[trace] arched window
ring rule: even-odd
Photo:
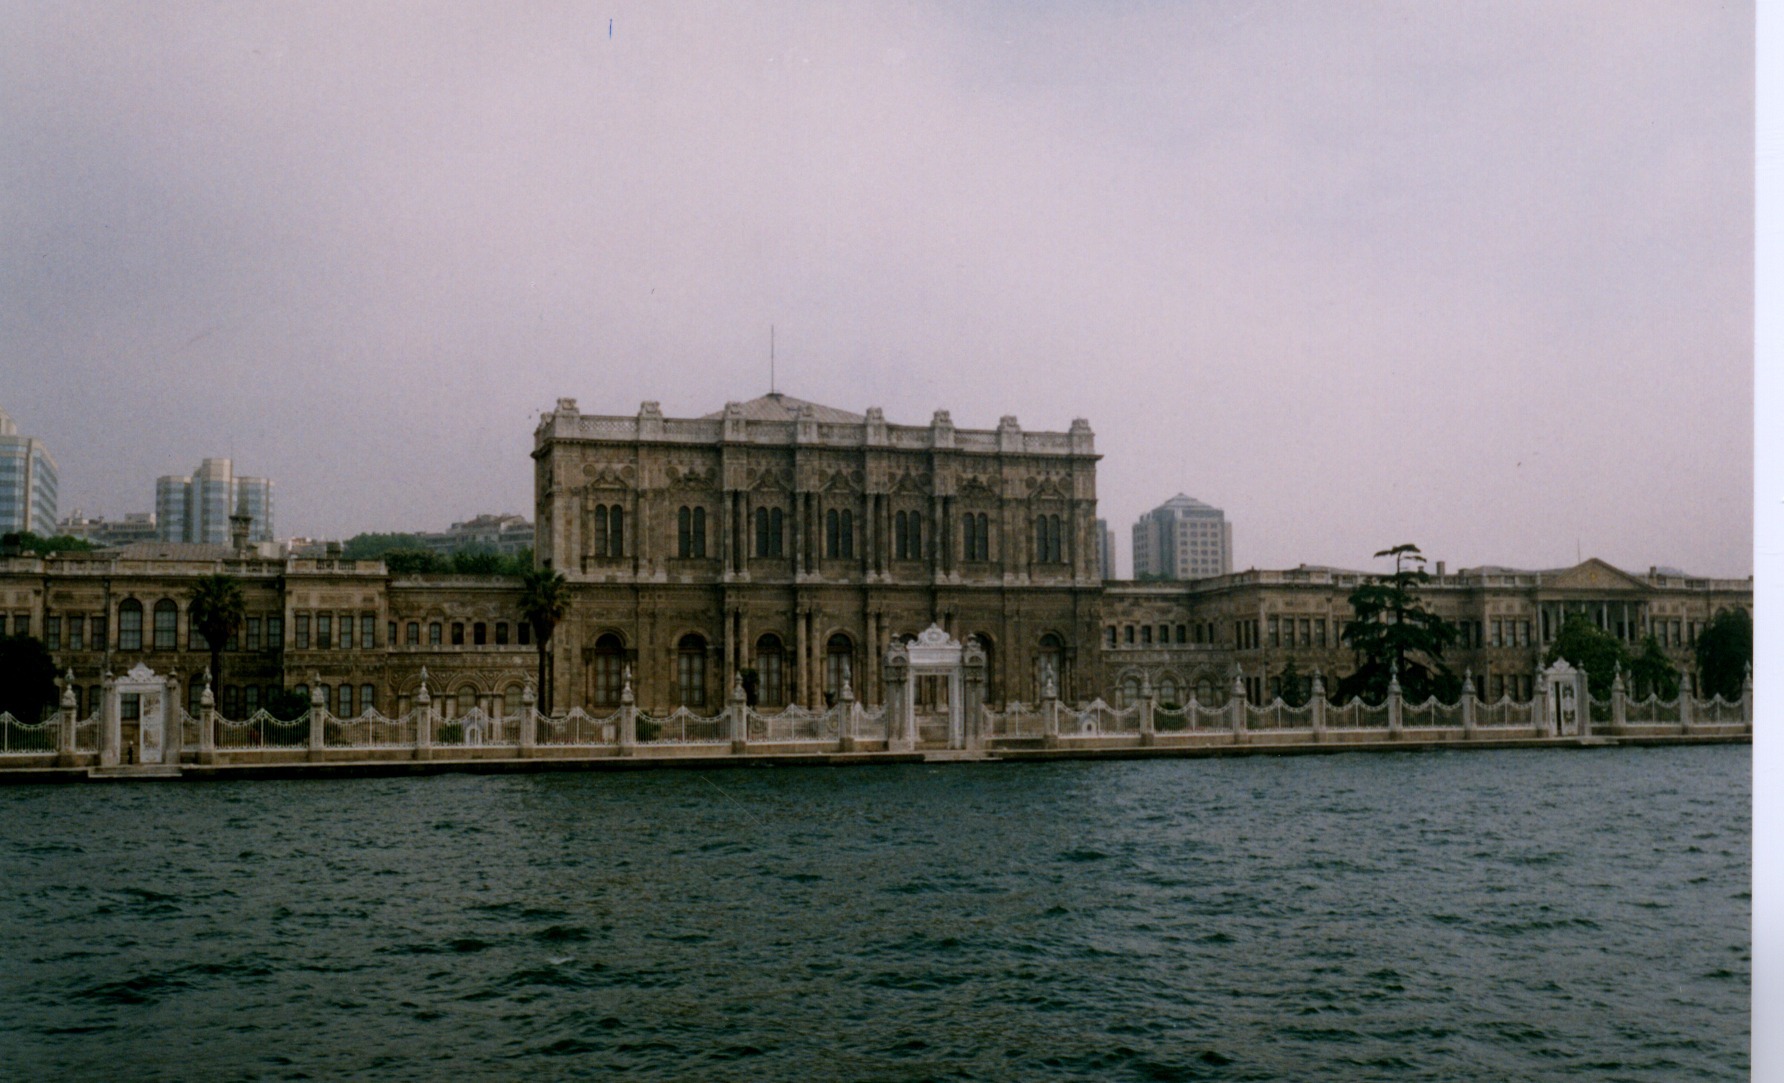
[[[969,561],[977,560],[978,545],[976,516],[972,513],[967,513],[963,516],[962,531],[964,558]]]
[[[909,559],[910,553],[908,542],[908,512],[900,511],[895,514],[895,558],[900,560]]]
[[[139,652],[142,648],[143,618],[143,608],[140,602],[134,599],[126,599],[119,607],[118,650],[123,651]]]
[[[1198,679],[1195,686],[1195,694],[1197,701],[1203,705],[1207,705],[1212,701],[1213,695],[1212,683],[1208,678],[1204,677]]]
[[[836,632],[827,640],[825,666],[825,696],[827,705],[834,705],[847,675],[852,685],[853,642],[848,635]]]
[[[852,559],[854,555],[852,511],[848,510],[842,510],[840,518],[840,531],[841,549],[840,556],[844,559]]]
[[[618,636],[612,633],[605,633],[597,639],[594,650],[594,702],[597,707],[615,708],[620,705],[624,678],[624,648]]]
[[[765,634],[759,638],[756,645],[757,693],[758,704],[767,707],[785,706],[785,657],[783,643],[777,635]]]
[[[829,509],[825,515],[825,555],[829,558],[840,558],[841,544],[840,515],[837,509]]]
[[[1116,706],[1122,708],[1136,703],[1140,695],[1140,683],[1137,677],[1130,675],[1123,679],[1118,694],[1119,700]]]
[[[624,512],[621,505],[596,505],[594,533],[597,557],[618,558],[624,556]]]
[[[1167,676],[1161,680],[1158,689],[1158,700],[1161,704],[1173,707],[1180,706],[1177,685],[1173,678]]]
[[[153,611],[153,649],[159,651],[169,651],[177,649],[177,606],[171,599],[162,599],[155,604]]]
[[[705,508],[684,506],[678,510],[677,525],[677,553],[682,558],[702,558],[706,556],[705,535]]]
[[[755,515],[756,535],[756,557],[780,557],[783,553],[784,512],[778,508],[757,507]]]
[[[367,682],[360,687],[360,709],[362,713],[375,710],[375,686]]]
[[[677,666],[678,704],[692,708],[704,707],[706,700],[706,680],[705,676],[706,646],[705,640],[697,634],[690,634],[681,638],[678,645]]]
[[[1065,558],[1062,540],[1061,520],[1059,516],[1053,515],[1048,517],[1049,542],[1051,555],[1052,562],[1063,562]]]
[[[1060,698],[1069,698],[1066,686],[1066,676],[1063,670],[1063,642],[1057,634],[1049,632],[1041,637],[1035,661],[1034,685],[1036,696],[1040,695],[1046,684],[1046,674],[1052,674],[1054,693]]]

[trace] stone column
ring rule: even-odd
[[[1616,670],[1613,682],[1611,696],[1612,717],[1611,722],[1612,732],[1621,734],[1625,731],[1627,723],[1626,685],[1619,664]],[[1589,711],[1587,722],[1589,726]]]
[[[634,753],[636,744],[636,715],[635,698],[631,684],[630,666],[624,669],[624,677],[620,699],[618,745],[618,755],[629,756]]]
[[[1680,692],[1678,696],[1679,716],[1682,734],[1690,734],[1693,725],[1696,705],[1690,674],[1682,676]]]
[[[1139,725],[1140,741],[1143,746],[1150,746],[1156,744],[1156,729],[1154,713],[1155,705],[1155,694],[1148,675],[1142,673],[1142,683],[1137,704]]]
[[[1228,708],[1229,716],[1229,726],[1235,737],[1235,741],[1242,741],[1246,728],[1246,714],[1247,694],[1241,669],[1236,665]]]
[[[1326,727],[1326,694],[1322,670],[1316,667],[1311,683],[1310,716],[1313,739],[1318,742],[1323,739]]]
[[[808,678],[808,660],[807,611],[803,606],[795,608],[795,657],[796,677],[791,697],[794,702],[802,706],[809,706],[807,699]]]
[[[1388,733],[1389,739],[1396,740],[1402,736],[1403,714],[1403,693],[1397,677],[1397,666],[1390,665],[1390,680],[1387,697]]]
[[[885,704],[888,738],[888,751],[911,751],[914,747],[913,720],[908,659],[902,645],[890,649],[884,668]]]
[[[858,707],[853,693],[849,669],[845,666],[842,685],[838,697],[839,752],[851,752],[857,749],[857,737]]]
[[[423,666],[420,676],[421,683],[414,699],[414,708],[416,723],[416,746],[415,759],[426,760],[431,758],[434,733],[434,710],[427,684],[427,672]]]
[[[71,667],[65,674],[63,690],[60,701],[61,713],[57,737],[57,765],[64,767],[75,766],[76,728],[78,721],[78,704],[73,682],[74,678]]]
[[[1752,702],[1753,687],[1751,662],[1747,662],[1745,668],[1742,690],[1741,705],[1741,719],[1745,724],[1748,734],[1752,732],[1753,721]]]
[[[520,757],[533,757],[536,753],[538,730],[537,726],[536,697],[532,681],[528,680],[523,688],[519,713],[519,726],[518,743]]]
[[[1475,736],[1476,723],[1476,703],[1472,671],[1470,667],[1464,673],[1460,704],[1464,740],[1471,739]]]
[[[327,710],[321,689],[319,674],[313,674],[310,690],[311,704],[309,723],[308,760],[318,761],[323,760],[325,728]]]
[[[1550,699],[1548,685],[1543,672],[1538,669],[1533,686],[1532,711],[1532,729],[1534,736],[1541,737],[1546,736],[1549,731]]]
[[[183,710],[180,703],[178,678],[170,672],[163,680],[163,709],[164,727],[161,760],[163,764],[179,765],[183,744]]]
[[[727,712],[731,751],[736,754],[742,754],[747,750],[748,730],[748,709],[747,696],[741,678],[741,672],[737,671],[730,693]]]
[[[121,756],[121,721],[115,677],[107,671],[102,680],[102,698],[100,732],[100,766],[114,767],[119,765]]]
[[[985,743],[984,700],[985,678],[985,655],[970,646],[963,654],[963,691],[962,702],[965,747],[969,749],[982,749]]]
[[[210,684],[209,675],[207,670],[205,685],[201,693],[200,704],[199,735],[199,762],[208,764],[216,762],[216,719],[215,696]]]
[[[1057,747],[1060,739],[1059,718],[1059,703],[1055,679],[1050,667],[1043,665],[1040,700],[1043,722],[1043,739],[1045,747]]]

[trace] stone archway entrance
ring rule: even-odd
[[[910,643],[894,643],[887,653],[884,670],[889,749],[909,751],[918,744],[915,710],[915,682],[920,679],[939,680],[945,688],[945,697],[946,747],[953,749],[977,748],[982,744],[980,703],[983,693],[985,654],[976,644],[963,645],[934,623]]]
[[[1549,736],[1586,736],[1590,734],[1590,703],[1586,674],[1570,665],[1564,658],[1557,661],[1542,671],[1542,680],[1546,690],[1547,717],[1543,721]]]
[[[108,681],[102,725],[101,765],[111,767],[127,764],[147,766],[179,763],[181,748],[180,718],[177,712],[178,688],[176,678],[159,676],[143,663],[139,663],[123,677]],[[123,740],[126,725],[132,727],[132,743],[125,748]]]

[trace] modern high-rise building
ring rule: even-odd
[[[1104,581],[1116,579],[1115,566],[1115,545],[1114,534],[1106,519],[1099,518],[1094,521],[1098,547],[1098,559],[1100,576]]]
[[[56,533],[58,485],[57,466],[41,440],[19,435],[16,423],[0,410],[0,532],[29,531],[46,536]]]
[[[266,478],[234,476],[230,458],[206,458],[191,476],[163,476],[157,480],[156,513],[160,541],[227,545],[230,540],[229,517],[240,508],[251,516],[249,542],[271,541],[273,537],[272,482]]]
[[[1228,574],[1232,571],[1231,526],[1225,519],[1223,511],[1180,493],[1159,507],[1141,516],[1132,530],[1134,578],[1191,579]]]

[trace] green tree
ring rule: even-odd
[[[22,723],[35,724],[42,718],[45,712],[58,704],[55,665],[47,649],[41,641],[31,636],[0,635],[0,710],[11,714]]]
[[[1631,670],[1631,658],[1623,642],[1610,632],[1600,629],[1588,617],[1575,612],[1566,617],[1544,659],[1544,665],[1551,665],[1560,658],[1587,674],[1589,694],[1603,700],[1610,696],[1615,675],[1619,668],[1625,672]]]
[[[391,575],[412,575],[443,574],[451,569],[446,559],[426,549],[399,548],[386,551],[382,556],[388,571]]]
[[[1698,635],[1695,649],[1699,679],[1699,694],[1704,697],[1719,695],[1730,701],[1740,698],[1752,658],[1752,623],[1750,615],[1743,609],[1733,608],[1716,614]]]
[[[361,533],[343,543],[342,556],[347,559],[379,559],[390,551],[400,549],[417,550],[426,548],[420,537],[412,533]]]
[[[1280,695],[1286,706],[1297,708],[1305,704],[1311,697],[1311,678],[1301,675],[1294,660],[1290,659],[1279,675]]]
[[[1633,658],[1629,664],[1628,692],[1635,698],[1644,699],[1654,694],[1664,701],[1676,698],[1680,687],[1680,675],[1678,669],[1667,655],[1656,637],[1651,634],[1643,641],[1641,653]]]
[[[66,535],[42,536],[30,531],[6,533],[0,540],[0,549],[11,552],[16,545],[16,552],[40,555],[61,552],[82,552],[96,550],[97,546],[90,541]]]
[[[1460,680],[1443,661],[1442,654],[1458,636],[1454,625],[1425,609],[1416,592],[1430,579],[1423,567],[1425,560],[1416,545],[1404,544],[1375,553],[1376,558],[1392,557],[1396,563],[1393,574],[1374,576],[1348,596],[1354,615],[1343,627],[1342,640],[1354,650],[1358,667],[1338,683],[1336,698],[1341,701],[1359,696],[1374,703],[1386,698],[1391,678],[1396,674],[1404,696],[1409,702],[1420,703],[1434,695],[1451,702],[1460,694]]]
[[[522,577],[520,608],[522,618],[531,625],[538,654],[538,697],[541,710],[549,713],[552,708],[551,685],[545,680],[549,643],[557,624],[563,620],[570,607],[570,592],[568,582],[561,573],[547,568],[529,569]]]
[[[240,580],[221,572],[199,578],[194,584],[190,593],[189,610],[192,623],[206,641],[210,655],[210,679],[214,695],[220,696],[222,688],[221,660],[225,644],[241,627],[245,617],[245,601]]]
[[[499,553],[484,549],[455,550],[450,559],[451,571],[456,574],[499,575],[509,573],[509,565]]]
[[[297,692],[293,689],[277,688],[270,693],[264,706],[267,713],[280,721],[291,722],[300,718],[312,707],[308,697]]]

